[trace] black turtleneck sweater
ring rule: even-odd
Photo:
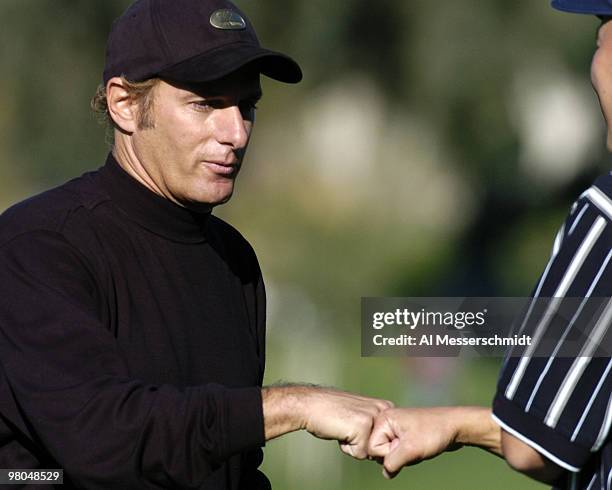
[[[236,230],[213,215],[193,213],[153,193],[130,177],[110,155],[104,167],[9,208],[0,219],[0,468],[64,468],[65,487],[246,489],[267,488],[267,479],[255,469],[261,461],[264,438],[260,387],[264,371],[265,295],[255,252]]]

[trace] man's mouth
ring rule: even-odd
[[[238,169],[238,164],[230,164],[219,162],[206,161],[204,163],[207,168],[216,174],[226,176],[230,176],[236,173]]]

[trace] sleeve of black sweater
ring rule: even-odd
[[[20,410],[38,442],[44,446],[75,483],[88,488],[180,486],[194,486],[231,455],[264,444],[261,393],[259,388],[227,389],[217,384],[180,389],[167,385],[153,386],[129,377],[124,357],[112,334],[99,321],[96,314],[96,285],[86,259],[59,234],[45,231],[24,233],[1,246],[0,254],[0,361]]]

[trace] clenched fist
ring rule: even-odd
[[[391,402],[367,397],[333,389],[306,385],[291,385],[267,388],[263,390],[263,400],[266,440],[268,440],[294,430],[304,429],[320,439],[337,440],[343,452],[358,459],[365,459],[368,455],[368,443],[375,420],[384,411],[394,406]]]

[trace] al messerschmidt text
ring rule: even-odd
[[[429,334],[422,334],[418,340],[416,335],[403,334],[395,337],[385,337],[382,335],[376,335],[372,338],[375,346],[409,346],[426,345],[430,346],[434,345],[439,346],[526,346],[531,345],[531,336],[523,335],[514,335],[510,337],[503,337],[496,334],[492,337],[459,337],[451,335]]]

